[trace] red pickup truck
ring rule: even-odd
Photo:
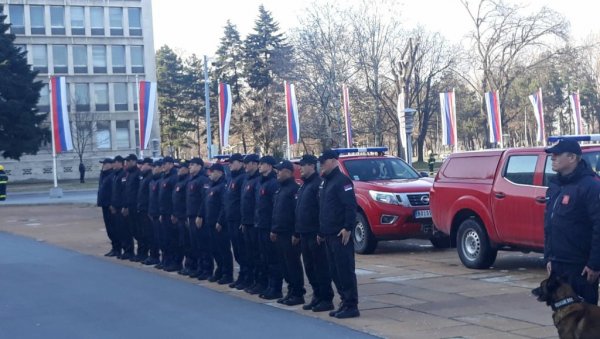
[[[498,250],[513,250],[543,252],[544,240],[543,230],[545,202],[545,195],[550,177],[556,175],[552,170],[550,156],[544,152],[544,147],[454,153],[449,156],[439,170],[430,193],[430,207],[435,228],[451,237],[452,246],[456,246],[461,261],[467,268],[484,269],[494,264]],[[582,146],[583,157],[596,172],[600,171],[600,145]]]

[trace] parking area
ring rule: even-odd
[[[529,254],[500,252],[494,268],[486,270],[469,270],[462,266],[454,249],[436,250],[425,240],[408,240],[381,243],[374,255],[357,256],[356,272],[358,276],[361,318],[342,320],[332,319],[326,314],[303,311],[300,306],[288,307],[272,303],[230,288],[196,280],[133,263],[101,257],[109,247],[102,223],[100,210],[92,205],[71,205],[0,206],[0,231],[18,234],[83,253],[103,258],[116,264],[129,266],[134,269],[151,271],[246,299],[333,322],[375,335],[390,338],[557,338],[556,330],[552,323],[551,310],[544,304],[537,302],[530,292],[545,276],[540,254]]]

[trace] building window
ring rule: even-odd
[[[104,8],[102,7],[91,7],[90,9],[91,25],[91,34],[94,35],[104,35]]]
[[[85,18],[84,7],[80,6],[70,6],[71,22],[71,35],[85,35]]]
[[[24,15],[24,5],[9,5],[9,11],[11,27],[11,32],[14,34],[25,34]]]
[[[111,149],[110,126],[110,121],[96,121],[96,145],[97,149]]]
[[[30,6],[30,12],[31,30],[31,34],[45,34],[45,23],[44,6]]]
[[[128,109],[128,96],[127,83],[114,83],[113,85],[114,95],[115,107],[115,111],[127,111]]]
[[[138,110],[138,100],[139,102],[138,93],[139,88],[138,90],[136,87],[138,84],[134,83],[130,83],[128,87],[129,87],[129,91],[130,95],[133,99],[133,110],[136,111]]]
[[[109,10],[110,32],[111,36],[123,36],[123,8],[117,7],[110,7]]]
[[[128,7],[129,30],[129,35],[132,36],[141,36],[142,34],[141,19],[141,8],[134,7],[130,7],[129,9]]]
[[[64,10],[64,6],[50,6],[51,27],[51,31],[53,35],[65,35],[65,29]]]
[[[38,103],[38,110],[42,112],[49,112],[49,88],[48,84],[44,84],[40,91],[40,97]]]
[[[76,111],[83,112],[90,111],[89,84],[85,83],[76,83],[75,86],[74,100],[76,107]]]
[[[96,73],[107,73],[106,50],[106,46],[100,45],[95,45],[92,47],[93,67],[93,72]]]
[[[113,45],[112,47],[111,45],[112,57],[112,67],[113,73],[126,73],[125,54],[125,46],[123,45]]]
[[[144,73],[144,65],[143,50],[143,46],[131,46],[131,59],[132,73]]]
[[[128,149],[130,148],[129,131],[129,121],[116,121],[116,145],[117,149]]]
[[[108,92],[108,84],[106,83],[95,83],[94,86],[94,104],[95,102],[96,111],[108,111],[109,109]]]
[[[53,59],[54,73],[68,73],[67,50],[67,45],[52,45],[53,55]]]
[[[38,71],[41,73],[48,73],[48,66],[47,49],[46,45],[32,45],[33,67],[33,69]]]
[[[87,45],[72,45],[73,53],[73,60],[74,72],[79,74],[88,72]]]

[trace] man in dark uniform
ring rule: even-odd
[[[7,176],[3,165],[0,165],[0,201],[2,201],[6,200],[6,188],[8,181],[8,176]]]
[[[306,154],[299,161],[301,175],[303,182],[297,193],[296,218],[295,232],[299,234],[300,240],[296,236],[293,242],[300,241],[302,249],[302,257],[306,274],[313,291],[313,296],[311,302],[303,306],[303,309],[318,312],[329,311],[334,309],[332,301],[334,296],[331,284],[331,278],[328,265],[326,248],[325,244],[317,241],[317,236],[319,232],[319,188],[322,182],[316,168],[317,158],[313,155]]]
[[[102,167],[99,180],[97,200],[97,206],[102,207],[102,214],[108,237],[111,242],[111,250],[104,256],[111,257],[120,255],[121,251],[121,245],[118,236],[117,231],[114,226],[110,210],[113,169],[113,160],[110,158],[106,158],[101,162]]]
[[[140,181],[137,196],[138,229],[137,236],[138,247],[136,260],[143,263],[148,258],[149,246],[149,239],[152,233],[152,221],[148,213],[149,201],[150,194],[149,185],[153,178],[152,173],[152,164],[153,162],[151,158],[143,158],[139,176]]]
[[[158,265],[160,262],[160,251],[159,246],[161,225],[159,219],[160,215],[159,192],[160,184],[162,180],[162,168],[163,164],[162,160],[153,161],[151,178],[148,189],[148,213],[151,223],[148,235],[148,241],[149,257],[142,263],[145,265]]]
[[[185,256],[190,258],[189,272],[189,276],[193,278],[201,275],[204,270],[201,264],[209,261],[212,262],[212,258],[208,254],[208,258],[200,258],[201,251],[199,226],[201,226],[204,216],[204,212],[205,186],[209,184],[209,179],[207,178],[203,169],[204,163],[201,158],[196,157],[189,160],[190,178],[187,183],[186,190],[186,212],[188,220],[187,227],[190,243],[189,251]],[[213,271],[209,264],[208,270]]]
[[[318,158],[321,165],[321,173],[324,180],[320,189],[320,232],[323,236],[318,236],[318,241],[325,241],[327,250],[330,271],[334,282],[342,300],[340,308],[329,313],[330,316],[342,319],[345,318],[358,317],[360,313],[357,306],[358,302],[357,283],[355,272],[354,243],[351,237],[351,232],[355,225],[357,204],[352,181],[339,170],[338,153],[332,150],[327,150]]]
[[[248,275],[249,275],[248,268],[246,250],[243,235],[241,228],[241,212],[240,208],[243,183],[245,178],[243,164],[243,158],[241,154],[235,153],[228,159],[229,163],[230,175],[227,182],[224,199],[224,207],[228,231],[232,246],[235,259],[240,268],[237,280],[229,285],[229,287],[241,290],[247,287]]]
[[[245,177],[241,194],[241,225],[244,236],[244,240],[246,247],[248,270],[248,279],[244,291],[251,294],[257,294],[262,292],[266,288],[264,281],[260,282],[260,273],[259,269],[260,263],[260,256],[258,248],[258,231],[254,224],[256,201],[256,196],[257,186],[260,175],[258,171],[259,157],[257,154],[250,154],[245,156],[244,161],[245,173]]]
[[[187,232],[185,224],[187,222],[186,207],[186,203],[185,199],[186,195],[185,191],[189,177],[189,173],[188,164],[184,161],[179,161],[174,163],[177,169],[177,180],[173,188],[172,195],[172,207],[171,222],[173,226],[170,230],[171,247],[173,252],[171,265],[169,265],[163,270],[170,272],[179,271],[178,273],[182,275],[187,275],[189,270],[184,270],[182,265],[184,257],[184,249],[186,245]]]
[[[272,224],[274,196],[279,187],[273,167],[277,161],[271,156],[262,156],[259,162],[259,172],[261,175],[256,196],[256,210],[255,223],[258,230],[258,235],[259,245],[261,277],[264,277],[262,283],[266,282],[266,288],[263,292],[259,294],[259,297],[267,300],[278,299],[282,297],[283,267],[282,259],[278,256],[275,245],[271,240],[270,236]]]
[[[205,219],[203,227],[208,229],[211,235],[212,253],[216,263],[217,267],[213,274],[207,281],[216,282],[220,284],[227,284],[233,281],[232,277],[233,273],[233,260],[230,248],[230,244],[226,235],[227,231],[223,225],[225,225],[223,209],[223,200],[226,181],[224,175],[224,168],[220,163],[215,163],[209,169],[210,186],[206,193],[205,206]]]
[[[120,247],[125,252],[117,256],[117,257],[123,260],[131,259],[134,255],[133,251],[133,247],[123,243],[127,226],[128,228],[125,217],[122,213],[123,209],[125,206],[125,196],[126,173],[123,167],[124,165],[124,160],[121,156],[117,156],[114,158],[113,169],[114,173],[112,179],[111,192],[110,209],[112,217],[112,223],[115,228]]]
[[[545,237],[544,258],[547,263],[548,273],[553,273],[565,277],[576,293],[584,299],[586,303],[597,305],[598,301],[598,278],[600,274],[600,179],[585,160],[581,158],[582,152],[578,142],[571,140],[562,140],[557,144],[545,150],[551,155],[552,169],[558,174],[551,179],[549,187],[546,193],[547,200],[546,204],[544,233]]]
[[[303,304],[305,291],[304,286],[304,277],[300,258],[301,252],[299,241],[292,242],[292,236],[295,235],[295,220],[296,196],[299,187],[294,178],[294,165],[289,161],[286,160],[275,166],[279,188],[275,194],[274,198],[273,217],[270,236],[271,240],[275,242],[277,252],[276,257],[281,259],[284,266],[284,277],[288,284],[288,291],[286,296],[277,302],[289,306]]]
[[[139,189],[140,175],[140,171],[137,166],[137,157],[135,154],[131,154],[126,157],[126,174],[124,178],[125,182],[124,201],[124,205],[122,209],[122,213],[125,221],[125,226],[122,231],[122,238],[124,252],[134,252],[134,236],[138,243],[138,249],[139,247],[139,223],[137,209],[137,197]],[[133,261],[138,261],[138,257],[134,255],[130,260]]]
[[[171,217],[173,209],[172,198],[172,193],[178,178],[176,169],[174,167],[174,159],[169,156],[163,158],[163,176],[160,183],[159,190],[159,209],[160,215],[159,219],[160,223],[159,236],[159,244],[162,254],[161,262],[156,268],[163,269],[175,265],[174,250],[173,246],[175,239],[172,238],[174,232],[175,226],[171,221]]]
[[[84,162],[80,162],[79,167],[80,179],[80,183],[85,183],[85,173],[86,169],[84,164],[82,163]]]

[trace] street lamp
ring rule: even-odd
[[[413,129],[414,113],[418,110],[411,108],[406,108],[403,110],[404,114],[405,129],[406,135],[407,163],[412,166],[412,135]]]

